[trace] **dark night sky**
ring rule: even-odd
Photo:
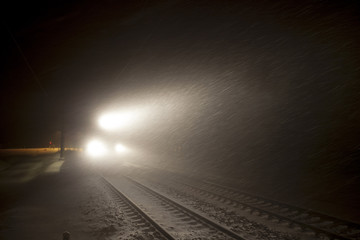
[[[5,146],[33,146],[46,145],[50,137],[60,126],[61,116],[65,116],[68,127],[72,130],[86,124],[89,112],[111,89],[100,89],[114,79],[107,78],[117,73],[121,65],[127,62],[132,50],[137,48],[137,41],[140,36],[132,36],[123,40],[122,33],[132,29],[121,23],[132,17],[136,17],[145,7],[144,2],[127,2],[119,3],[111,1],[55,1],[50,3],[46,1],[35,1],[30,3],[13,2],[3,7],[4,14],[3,19],[3,41],[1,79],[2,113],[1,128],[2,132],[1,143]],[[40,85],[33,77],[6,28],[10,30],[33,68],[39,80]],[[147,7],[152,6],[148,2]]]
[[[213,159],[213,165],[229,166],[236,162],[247,171],[254,161],[263,161],[265,168],[277,160],[284,162],[279,168],[309,169],[316,162],[331,164],[341,159],[350,163],[353,156],[357,156],[360,145],[359,84],[359,10],[354,1],[125,1],[61,1],[21,3],[15,1],[2,7],[2,20],[11,31],[37,75],[46,94],[32,76],[3,24],[1,64],[1,144],[5,147],[44,145],[59,127],[63,115],[69,133],[80,132],[94,128],[97,114],[109,106],[155,105],[155,109],[147,116],[151,125],[136,132],[124,134],[122,138],[159,156],[191,162],[197,159]]]

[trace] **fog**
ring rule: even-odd
[[[260,190],[276,196],[280,194],[306,199],[310,196],[319,194],[319,189],[334,194],[341,189],[351,192],[358,176],[358,156],[359,110],[357,54],[353,47],[357,38],[352,31],[359,26],[352,23],[351,16],[321,4],[307,13],[307,5],[290,6],[267,3],[261,6],[240,3],[221,6],[221,12],[215,4],[191,4],[179,3],[178,7],[168,7],[157,16],[145,15],[140,24],[128,32],[129,36],[138,36],[138,45],[132,50],[125,65],[121,67],[107,84],[114,89],[111,94],[103,99],[93,118],[95,123],[98,115],[104,109],[143,108],[147,111],[137,126],[118,133],[118,139],[136,146],[150,157],[140,159],[143,163],[167,168],[181,169],[203,174],[229,176],[252,190]],[[357,194],[341,201],[352,201]],[[116,87],[121,80],[121,88]]]
[[[89,137],[98,136],[120,142],[133,148],[136,153],[131,159],[135,164],[229,179],[247,190],[290,201],[305,202],[325,198],[344,205],[355,206],[359,198],[359,80],[359,25],[357,12],[348,4],[307,1],[295,4],[285,1],[227,2],[209,1],[175,1],[170,3],[154,2],[125,7],[119,3],[113,9],[110,3],[101,4],[93,2],[69,7],[55,17],[47,17],[27,26],[10,25],[36,71],[47,94],[43,94],[35,82],[29,83],[29,76],[25,69],[17,73],[31,89],[22,88],[16,101],[6,102],[14,97],[10,93],[4,94],[4,103],[8,108],[2,111],[9,117],[1,122],[3,126],[11,125],[2,141],[4,146],[16,144],[18,138],[25,145],[44,144],[59,128],[64,117],[68,144],[81,146]],[[128,128],[112,132],[101,131],[97,122],[100,115],[108,111],[134,110],[140,111],[138,119]],[[6,88],[15,91],[9,82],[17,76],[15,72],[23,67],[18,59],[8,64],[10,70],[2,71],[7,80]],[[126,14],[126,7],[134,8]]]

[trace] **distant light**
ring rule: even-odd
[[[107,149],[104,143],[101,142],[97,140],[93,140],[89,142],[87,146],[86,151],[88,154],[89,155],[95,157],[99,157],[105,155],[107,153]]]
[[[133,112],[123,112],[121,113],[109,113],[105,114],[99,118],[99,124],[103,129],[110,130],[115,130],[121,128],[129,127],[136,118],[136,114]]]
[[[118,153],[123,153],[127,151],[127,148],[121,144],[116,144],[115,147],[115,151]]]

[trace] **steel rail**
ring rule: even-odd
[[[167,239],[170,240],[175,240],[175,238],[164,229],[150,217],[139,207],[131,200],[121,192],[108,181],[103,177],[102,178],[103,182],[120,198],[133,208],[135,212],[136,211],[139,214],[151,225],[161,234]]]
[[[201,181],[204,183],[212,185],[232,192],[235,194],[244,195],[254,199],[255,200],[260,200],[268,202],[282,207],[287,208],[305,213],[311,214],[312,216],[322,218],[329,221],[336,222],[337,222],[337,225],[342,225],[340,224],[346,225],[355,229],[360,229],[360,224],[359,224],[342,219],[327,215],[323,213],[317,212],[311,209],[306,209],[296,206],[289,205],[289,204],[266,198],[261,196],[257,196],[246,192],[241,192],[236,189],[211,182],[207,181]]]
[[[332,239],[347,240],[351,240],[352,238],[345,237],[333,232],[328,231],[326,230],[304,222],[293,219],[290,218],[279,214],[253,205],[249,203],[242,202],[238,200],[220,195],[211,191],[207,190],[204,189],[196,186],[197,187],[184,183],[180,183],[187,186],[207,193],[215,196],[238,204],[239,205],[245,206],[249,208],[266,214],[269,216],[273,216],[281,220],[287,221],[288,222],[297,224],[303,228],[308,228],[314,231],[315,233],[320,234],[320,233],[325,235],[331,238]],[[266,200],[265,198],[264,201]]]
[[[148,187],[129,177],[127,177],[128,179],[140,188],[150,193],[156,197],[163,200],[164,201],[169,203],[174,206],[181,211],[189,215],[192,215],[199,220],[209,225],[215,229],[235,239],[242,240],[246,240],[245,238],[241,236],[227,228],[216,223],[204,216],[189,209],[169,198],[153,190]]]

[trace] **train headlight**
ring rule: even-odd
[[[87,154],[93,157],[100,157],[106,155],[106,154],[108,151],[105,145],[105,144],[100,141],[96,140],[93,140],[89,142],[86,149]]]
[[[116,112],[108,113],[103,115],[99,118],[98,122],[101,128],[111,131],[111,130],[115,130],[127,128],[132,125],[135,120],[136,120],[137,116],[136,112],[132,112],[130,111],[128,112],[122,112],[118,113]]]

